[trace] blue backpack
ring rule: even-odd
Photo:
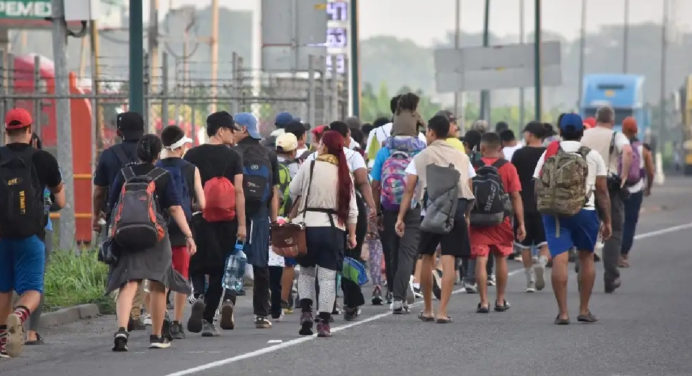
[[[259,207],[266,204],[271,197],[272,191],[272,167],[269,152],[266,148],[259,144],[253,144],[247,145],[241,144],[237,146],[241,154],[243,162],[243,187],[246,204],[246,212],[250,214],[254,213]]]
[[[181,206],[189,223],[192,217],[192,193],[194,190],[194,184],[195,166],[192,164],[182,159],[176,158],[168,158],[159,161],[156,166],[166,170],[169,174],[172,182],[181,200]],[[171,224],[169,223],[169,229]]]

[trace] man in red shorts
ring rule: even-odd
[[[199,170],[195,165],[182,159],[186,145],[193,141],[185,135],[182,129],[176,126],[167,126],[162,132],[161,137],[165,150],[164,158],[158,162],[157,166],[166,169],[171,176],[179,196],[189,224],[192,217],[193,200],[195,210],[202,210],[205,205],[205,198]],[[172,247],[172,267],[189,281],[189,268],[191,254],[186,245],[185,237],[174,222],[167,224]],[[185,338],[182,322],[184,307],[186,300],[186,294],[175,293],[174,304],[174,320],[170,327],[170,334],[173,339],[181,339]]]
[[[487,296],[487,275],[486,266],[490,252],[494,252],[496,262],[497,294],[494,311],[503,312],[509,309],[510,305],[505,298],[505,291],[508,277],[507,256],[513,253],[514,233],[510,216],[506,212],[501,223],[497,225],[484,227],[474,226],[474,218],[472,212],[471,223],[471,255],[476,258],[476,278],[481,301],[477,308],[477,313],[489,313],[489,304]],[[474,164],[478,171],[486,166],[495,170],[490,174],[484,175],[490,177],[493,173],[501,179],[505,194],[509,196],[517,225],[517,240],[522,241],[526,235],[524,220],[522,199],[520,195],[521,185],[515,166],[503,159],[502,145],[500,137],[494,133],[485,133],[481,139],[481,160]],[[482,198],[477,195],[477,205],[483,206]],[[477,176],[474,180],[474,186],[476,183]]]

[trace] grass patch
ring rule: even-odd
[[[98,304],[102,313],[112,313],[114,309],[114,302],[104,294],[108,273],[108,266],[98,261],[96,250],[85,250],[78,254],[70,251],[54,251],[50,256],[45,276],[44,290],[45,294],[45,308],[50,311],[75,305],[93,303]]]

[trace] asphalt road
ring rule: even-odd
[[[422,323],[416,318],[420,305],[410,315],[391,316],[384,307],[365,306],[360,321],[348,323],[339,317],[333,327],[334,337],[327,339],[298,337],[297,313],[267,330],[254,329],[249,296],[240,301],[236,329],[211,340],[190,334],[186,340],[176,341],[170,350],[148,350],[148,333],[135,332],[130,339],[130,353],[111,353],[114,316],[108,316],[45,331],[46,345],[27,349],[20,358],[0,361],[0,376],[52,375],[277,375],[408,375],[427,374],[470,375],[692,375],[692,202],[692,180],[669,179],[665,187],[658,188],[653,197],[645,202],[645,212],[639,226],[638,239],[631,254],[631,268],[622,270],[623,286],[611,295],[604,295],[601,264],[597,264],[598,275],[591,309],[601,320],[593,325],[576,324],[578,303],[575,274],[571,274],[569,285],[569,304],[573,322],[567,327],[552,325],[557,310],[549,283],[543,293],[523,294],[524,278],[518,262],[509,262],[512,271],[507,294],[513,308],[505,313],[475,314],[478,295],[457,294],[451,299],[450,312],[456,322],[448,325]]]

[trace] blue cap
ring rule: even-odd
[[[286,112],[281,112],[276,115],[275,122],[276,127],[281,128],[282,128],[290,122],[294,120],[293,116],[290,113]]]
[[[239,113],[233,116],[235,123],[242,127],[246,127],[251,138],[260,140],[262,138],[259,132],[256,118],[252,113],[242,112],[244,113]]]
[[[571,132],[583,130],[583,123],[582,119],[578,114],[572,113],[565,113],[560,119],[559,128],[564,131],[568,131]]]

